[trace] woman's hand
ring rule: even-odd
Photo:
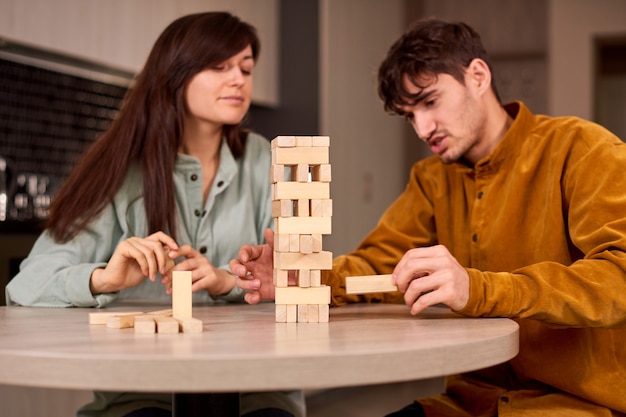
[[[165,274],[171,262],[167,255],[168,250],[178,250],[178,245],[171,237],[162,232],[157,232],[145,238],[133,237],[119,243],[106,267],[93,270],[90,281],[90,288],[93,295],[115,292],[138,285],[147,277],[152,281],[156,280],[157,273]]]
[[[173,259],[180,257],[186,257],[183,261],[179,262],[175,267],[166,272],[162,279],[163,284],[167,286],[167,292],[171,294],[171,271],[192,271],[192,292],[196,292],[202,290],[206,290],[210,294],[215,296],[229,293],[235,287],[235,277],[227,271],[214,267],[205,256],[201,254],[189,245],[184,245],[175,250],[170,250],[168,256]]]

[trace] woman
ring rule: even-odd
[[[268,140],[244,131],[240,125],[250,105],[253,71],[260,47],[255,28],[227,13],[202,13],[182,17],[170,24],[157,40],[111,127],[93,144],[56,195],[51,207],[48,225],[6,290],[7,304],[49,307],[101,307],[120,299],[169,299],[168,291],[172,270],[192,271],[194,302],[242,301],[243,295],[226,267],[243,243],[263,243],[263,230],[272,226],[269,170],[271,164]],[[170,395],[97,393],[94,402],[79,410],[78,416],[148,416],[169,415]],[[287,416],[299,413],[299,405],[282,392],[241,396],[242,414]],[[288,412],[273,408],[279,402]]]

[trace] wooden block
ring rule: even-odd
[[[310,212],[310,200],[306,199],[299,199],[294,202],[294,215],[298,217],[308,217]],[[286,216],[282,216],[280,217],[284,217]]]
[[[271,149],[273,149],[279,147],[295,147],[296,145],[296,137],[294,136],[276,136],[271,142]]]
[[[332,217],[332,199],[311,199],[311,206],[310,215],[313,217]]]
[[[273,272],[273,277],[274,285],[277,287],[286,287],[289,285],[288,282],[288,272],[289,271],[285,270],[274,269]]]
[[[287,234],[324,234],[328,235],[331,234],[332,228],[332,217],[287,217],[275,218],[275,232],[282,235]]]
[[[271,183],[282,182],[286,181],[285,180],[285,169],[284,165],[276,164],[272,164],[271,168],[270,169],[270,179]]]
[[[282,305],[278,304],[280,305],[275,305],[275,322],[280,323],[286,323],[287,321],[287,305]]]
[[[313,136],[312,139],[312,146],[317,147],[317,146],[322,147],[329,147],[330,145],[330,137],[328,136]]]
[[[397,286],[392,283],[391,274],[384,275],[356,276],[346,277],[346,294],[356,294],[377,293],[398,291]]]
[[[173,317],[179,319],[192,318],[192,271],[173,271],[172,276],[172,303]]]
[[[124,315],[133,315],[144,314],[140,311],[129,312],[111,311],[104,312],[89,312],[89,324],[96,325],[104,325],[107,323],[107,319],[110,317]]]
[[[106,326],[109,328],[116,328],[120,329],[125,328],[130,328],[134,326],[135,316],[133,315],[117,315],[106,318]]]
[[[272,185],[273,200],[281,200],[285,199],[289,200],[308,199],[330,199],[330,183],[314,182],[279,182]]]
[[[322,250],[322,235],[320,234],[313,234],[311,235],[312,243],[312,252],[321,252]]]
[[[279,287],[275,288],[275,304],[290,304],[294,305],[315,304],[330,304],[330,287],[326,286],[302,288],[295,286],[291,286],[287,287]]]
[[[168,317],[172,317],[173,313],[173,309],[162,309],[164,310],[159,310],[148,312],[147,312],[141,316],[150,316],[153,318],[156,316]]]
[[[322,285],[321,280],[321,270],[310,270],[310,283],[312,287],[317,287]]]
[[[296,323],[297,321],[297,305],[287,305],[287,322],[290,323]]]
[[[140,333],[145,334],[156,333],[156,322],[154,317],[150,317],[150,315],[144,315],[135,317],[134,330],[135,333]]]
[[[298,305],[297,308],[297,322],[300,323],[305,323],[309,322],[308,311],[308,305]]]
[[[291,167],[291,181],[302,182],[309,182],[309,164],[298,164]]]
[[[305,163],[310,165],[329,164],[329,148],[325,147],[277,147],[272,150],[272,164],[295,165]]]
[[[300,252],[300,248],[299,244],[300,242],[299,235],[297,234],[291,234],[293,235],[289,235],[290,246],[289,247],[289,252]]]
[[[327,270],[332,269],[332,252],[324,251],[315,253],[305,254],[297,252],[296,253],[286,252],[274,252],[274,268],[284,270],[298,270],[302,269],[317,270]]]
[[[290,235],[286,234],[275,234],[274,237],[274,251],[277,252],[289,252],[290,250],[291,239]]]
[[[309,323],[315,323],[319,322],[319,305],[318,305],[311,304],[307,306],[308,308],[308,312],[307,314]]]
[[[169,249],[165,247],[164,246],[164,251],[166,259],[165,271],[167,272],[175,266],[175,263],[173,259],[169,257]]]
[[[300,250],[298,250],[302,253],[313,253],[313,236],[311,235],[306,235],[302,234],[304,235],[299,235],[299,244]]]
[[[157,317],[154,319],[156,323],[157,333],[179,333],[179,323],[177,319],[173,317]]]
[[[177,319],[179,325],[179,329],[184,333],[201,333],[203,330],[203,324],[202,320],[196,318],[190,317],[192,318]]]
[[[299,269],[296,274],[297,278],[297,285],[300,287],[310,287],[311,285],[311,277],[310,270],[306,269]]]
[[[317,307],[319,308],[318,313],[318,322],[321,323],[325,323],[329,322],[329,304],[321,304]]]
[[[331,182],[331,164],[321,164],[319,165],[311,166],[311,181],[327,182]]]
[[[311,147],[312,145],[312,137],[308,136],[296,136],[296,146],[299,147]]]
[[[272,200],[272,217],[293,217],[293,204],[292,200]]]

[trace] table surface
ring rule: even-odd
[[[374,304],[356,304],[330,309],[330,323],[274,323],[274,303],[263,303],[255,306],[240,304],[194,307],[193,316],[204,321],[203,333],[157,334],[135,334],[133,329],[114,329],[88,323],[88,314],[96,310],[72,308],[62,309],[15,307],[0,307],[0,384],[55,388],[161,392],[215,392],[328,388],[405,381],[446,375],[483,368],[508,360],[518,353],[519,325],[510,319],[475,319],[458,316],[446,308],[432,307],[418,316],[411,316],[404,305]],[[108,308],[101,311],[153,311],[165,306],[136,305]]]

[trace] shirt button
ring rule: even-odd
[[[472,236],[472,240],[473,242],[477,242],[478,240],[478,236],[477,234],[473,234]]]
[[[201,246],[203,247],[200,247],[199,251],[201,254],[205,254],[207,251],[207,247],[205,246]]]
[[[222,187],[224,184],[224,182],[223,181],[219,181],[217,184],[218,187]]]
[[[202,213],[200,210],[196,209],[194,212],[194,214],[198,217],[200,217]]]
[[[479,193],[478,191],[477,197],[478,199],[482,199],[483,195],[484,195],[482,191],[480,191]]]
[[[190,177],[191,181],[196,181],[198,179],[198,175],[196,174],[192,174]]]

